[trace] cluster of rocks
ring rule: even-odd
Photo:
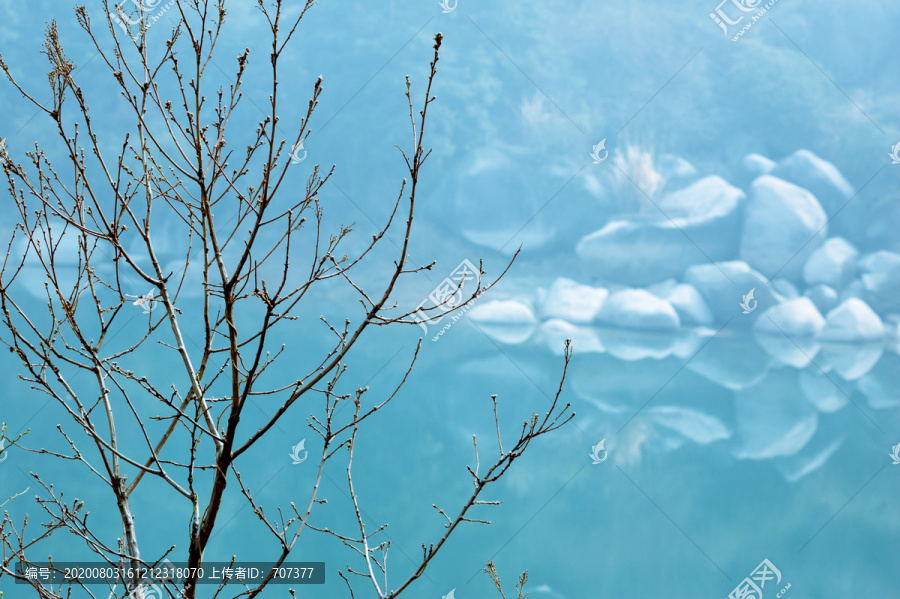
[[[487,334],[510,345],[532,340],[561,353],[564,339],[571,339],[580,359],[573,370],[573,392],[608,415],[630,413],[647,400],[640,384],[649,372],[635,360],[684,357],[686,370],[714,383],[733,398],[730,412],[715,414],[687,405],[653,405],[641,412],[634,439],[620,438],[621,452],[652,436],[655,444],[670,449],[685,443],[727,442],[738,459],[771,460],[788,481],[795,481],[818,469],[841,447],[842,439],[827,416],[846,407],[857,391],[872,409],[897,408],[896,378],[900,362],[900,254],[890,251],[860,252],[867,240],[862,228],[843,219],[843,210],[853,198],[853,189],[834,166],[804,149],[777,163],[758,155],[747,156],[737,187],[716,176],[698,178],[681,164],[684,187],[656,201],[661,217],[620,216],[577,241],[576,254],[599,277],[581,282],[561,276],[531,296],[480,302],[468,315]],[[621,379],[620,393],[610,389]]]
[[[853,189],[834,166],[804,149],[777,163],[755,154],[745,158],[745,178],[750,180],[747,193],[716,176],[699,179],[657,201],[661,218],[617,217],[577,242],[576,253],[594,272],[602,273],[602,283],[589,285],[561,277],[534,298],[485,302],[471,311],[470,318],[492,328],[505,341],[513,343],[527,339],[537,327],[554,339],[564,332],[579,336],[578,326],[590,325],[611,329],[669,333],[691,328],[752,327],[767,347],[791,364],[804,367],[821,343],[879,342],[886,338],[896,340],[900,315],[900,254],[884,250],[863,255],[849,239],[828,235],[830,221],[852,199]],[[590,351],[595,342],[588,337],[581,349]]]

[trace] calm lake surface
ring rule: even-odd
[[[553,434],[540,438],[482,498],[504,501],[501,507],[481,506],[471,516],[493,521],[491,525],[469,524],[454,536],[410,593],[415,597],[491,597],[495,591],[481,568],[491,559],[508,585],[526,568],[533,597],[724,597],[767,558],[795,598],[850,594],[887,598],[900,584],[896,567],[900,521],[895,505],[900,483],[889,455],[900,420],[896,348],[853,345],[820,348],[806,367],[786,366],[778,347],[765,348],[752,333],[726,327],[719,331],[671,336],[586,328],[578,338],[561,398],[577,412],[575,419]],[[399,395],[361,430],[353,465],[354,480],[368,528],[390,523],[389,584],[408,574],[421,548],[441,535],[443,518],[430,506],[435,503],[454,515],[472,487],[465,466],[475,464],[471,435],[476,435],[483,465],[497,453],[490,394],[497,393],[503,435],[508,449],[522,422],[533,412],[544,414],[557,388],[563,365],[562,342],[547,327],[483,329],[464,316],[435,341],[425,337],[418,362]],[[265,441],[237,461],[245,483],[269,515],[292,502],[305,506],[315,475],[314,462],[291,464],[290,449],[302,439],[313,457],[322,443],[304,423],[307,410],[292,410]],[[79,468],[15,449],[0,469],[3,492],[38,488],[26,473],[36,471],[67,497],[87,500],[93,522],[116,532],[110,496]],[[370,403],[388,396],[406,373],[420,328],[379,329],[350,356],[346,387],[370,386]],[[228,560],[236,547],[238,560],[264,561],[274,556],[274,544],[232,483],[207,560]],[[153,554],[189,528],[190,505],[150,479],[134,507],[144,551]],[[28,447],[65,450],[49,422],[68,422],[59,409],[14,380],[15,365],[4,360],[4,421],[31,427]],[[303,597],[335,597],[345,592],[337,569],[362,566],[352,553],[324,534],[306,531],[291,559],[326,562],[326,585],[301,587]],[[326,469],[319,495],[329,501],[315,510],[311,523],[352,532],[356,525],[347,491],[345,458],[336,459]],[[313,348],[328,340],[321,327],[312,325],[281,368],[313,358]],[[89,560],[80,546],[59,535],[53,543],[54,559]],[[36,514],[30,492],[7,506],[11,515]],[[242,425],[252,431],[271,407],[261,400]],[[265,596],[282,596],[274,586]]]

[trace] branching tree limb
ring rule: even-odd
[[[200,567],[216,528],[229,482],[238,489],[275,546],[268,557],[281,566],[307,530],[334,536],[352,550],[360,565],[345,570],[366,579],[380,599],[397,597],[416,581],[462,523],[488,523],[475,509],[501,503],[481,496],[539,436],[558,429],[575,415],[561,402],[562,382],[546,413],[526,421],[510,449],[503,448],[496,396],[492,396],[499,455],[485,470],[474,438],[473,491],[454,515],[434,506],[448,522],[442,536],[426,545],[412,575],[392,584],[386,563],[391,541],[373,545],[374,531],[365,527],[352,472],[354,451],[364,423],[397,397],[419,355],[418,344],[401,383],[386,398],[368,402],[368,388],[339,393],[349,353],[371,326],[400,326],[438,318],[464,307],[488,289],[481,264],[463,302],[403,310],[395,298],[400,278],[433,268],[410,265],[409,251],[421,174],[430,152],[423,143],[443,36],[436,34],[423,100],[416,104],[410,79],[405,80],[412,135],[410,149],[399,149],[407,170],[385,224],[354,257],[344,256],[342,243],[352,228],[342,225],[329,235],[319,194],[336,170],[313,166],[303,188],[285,188],[292,153],[307,137],[323,88],[322,77],[314,81],[306,107],[287,142],[281,134],[279,68],[286,47],[314,2],[307,0],[287,11],[284,0],[258,4],[272,39],[269,54],[255,69],[270,69],[268,105],[254,131],[240,127],[238,117],[251,50],[239,54],[229,88],[211,86],[209,69],[226,24],[226,0],[175,0],[169,14],[177,24],[163,44],[151,44],[147,32],[155,20],[143,6],[132,16],[104,1],[103,27],[96,27],[84,5],[74,15],[105,66],[134,123],[121,137],[95,122],[73,61],[67,57],[55,21],[48,26],[43,52],[49,61],[50,102],[21,85],[0,56],[0,68],[23,98],[51,120],[65,168],[38,144],[17,163],[0,144],[0,161],[10,191],[8,211],[17,220],[0,269],[0,317],[5,329],[0,341],[21,363],[21,379],[56,403],[70,419],[56,428],[67,450],[21,449],[79,465],[110,492],[122,533],[115,539],[89,525],[85,500],[69,501],[40,475],[33,473],[43,520],[37,534],[5,513],[0,528],[0,574],[28,583],[39,597],[60,599],[78,585],[92,597],[95,591],[77,582],[59,587],[26,578],[13,564],[32,560],[58,531],[68,531],[99,561],[138,570],[178,557],[192,569]],[[288,413],[304,410],[323,445],[309,498],[267,511],[243,481],[237,459],[258,444]],[[331,279],[345,283],[363,307],[362,313],[337,324],[320,317],[335,341],[306,372],[296,363],[277,369],[286,347],[272,347],[276,335],[302,332],[301,309],[312,288]],[[143,555],[133,499],[152,479],[165,486],[166,501],[183,506],[189,530],[161,557]],[[358,530],[341,532],[313,523],[326,463],[346,457],[346,480]],[[403,241],[380,290],[365,291],[355,275],[389,231],[399,231]],[[110,588],[108,597],[143,597],[145,582],[136,577]],[[253,431],[241,424],[249,402],[266,404],[267,419]],[[171,597],[195,598],[198,579],[196,575],[165,587]],[[273,579],[272,572],[262,583],[242,588],[237,597],[258,597]],[[126,327],[137,306],[143,309],[142,325]],[[40,275],[41,289],[25,285],[34,272]],[[200,330],[203,338],[191,346],[190,332]],[[353,414],[338,418],[341,407],[351,405]],[[135,282],[151,291],[133,296]],[[247,140],[246,150],[228,148]],[[182,256],[174,267],[168,255]]]

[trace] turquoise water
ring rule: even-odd
[[[403,281],[394,299],[409,311],[427,299],[458,263],[483,259],[488,281],[503,271],[517,247],[522,249],[504,279],[452,321],[370,329],[349,355],[339,394],[366,387],[369,407],[389,397],[404,378],[421,336],[419,359],[393,400],[363,424],[351,468],[363,520],[375,543],[389,540],[387,588],[394,589],[415,570],[424,544],[440,540],[446,520],[432,504],[454,515],[471,492],[475,435],[482,468],[498,454],[491,394],[497,395],[503,445],[508,450],[525,420],[547,411],[560,385],[567,336],[575,347],[559,399],[576,416],[558,431],[538,438],[479,499],[503,502],[475,507],[469,517],[492,521],[462,525],[403,597],[461,599],[500,597],[482,567],[493,560],[509,599],[516,577],[527,568],[529,597],[538,599],[651,598],[763,598],[900,597],[900,457],[900,344],[900,212],[895,32],[900,25],[898,7],[878,2],[779,0],[735,42],[709,17],[718,9],[737,20],[754,1],[591,3],[428,3],[320,2],[283,58],[281,127],[292,133],[320,72],[326,84],[302,164],[289,170],[284,195],[302,187],[314,164],[339,166],[321,195],[327,228],[354,223],[343,251],[359,254],[389,215],[405,172],[393,144],[410,145],[404,75],[421,99],[434,33],[445,35],[426,145],[434,149],[422,176],[410,253],[412,264],[437,266]],[[92,460],[97,457],[64,409],[18,379],[22,365],[4,351],[0,355],[0,413],[8,439],[30,429],[20,445],[0,453],[0,499],[23,492],[4,507],[18,530],[28,513],[27,535],[39,535],[46,516],[34,496],[84,500],[92,528],[112,547],[122,532],[110,493],[85,466],[38,452],[71,453],[57,423]],[[68,10],[44,0],[22,7],[0,1],[0,52],[23,84],[46,92],[46,64],[39,51],[44,22],[55,18],[92,104],[105,151],[116,156],[133,120]],[[322,443],[306,420],[324,409],[317,395],[295,405],[264,439],[236,461],[244,484],[269,517],[308,504]],[[291,382],[315,366],[334,341],[320,314],[334,324],[363,316],[352,289],[333,281],[311,293],[292,322],[271,336],[271,348],[287,347],[266,381]],[[132,501],[143,558],[155,559],[174,545],[171,561],[184,561],[192,511],[189,501],[147,476]],[[231,479],[205,561],[272,561],[279,547]],[[326,563],[326,584],[297,587],[298,598],[350,597],[337,571],[365,568],[357,553],[328,534],[306,530],[289,559]],[[54,128],[9,85],[0,85],[0,136],[16,162],[36,143],[51,144]],[[310,525],[352,535],[357,528],[342,449],[324,470]],[[264,22],[250,4],[231,4],[231,26],[210,79],[228,86],[235,56],[249,45],[254,66],[267,63]],[[127,367],[184,392],[183,368],[168,348],[172,335],[161,329]],[[243,148],[267,104],[267,74],[250,73],[230,147]],[[29,551],[30,558],[100,563],[78,538],[61,530]],[[178,219],[159,210],[155,243],[167,267],[179,273],[186,240]],[[379,289],[403,238],[395,227],[354,279],[368,291]],[[203,337],[196,272],[190,271],[179,304],[189,351],[198,356]],[[124,349],[144,332],[149,316],[127,304],[106,342],[109,352]],[[43,323],[42,272],[31,260],[10,291]],[[120,440],[142,460],[146,454],[141,431],[122,402],[116,406]],[[256,396],[243,415],[239,437],[245,438],[275,413],[275,401]],[[5,195],[0,213],[0,242],[11,236],[16,211]],[[135,407],[145,417],[167,414],[156,399],[136,392]],[[63,369],[76,391],[92,399],[97,392],[85,375]],[[38,596],[0,574],[3,599]],[[372,584],[351,574],[356,597],[376,597]],[[179,430],[166,450],[183,457],[189,441]],[[124,292],[146,294],[146,284],[126,275]],[[161,434],[166,422],[143,419],[150,437]],[[287,597],[286,587],[269,587],[264,597]],[[761,597],[747,593],[747,579],[763,586]],[[227,223],[234,209],[223,205],[216,217]],[[297,247],[291,265],[303,264],[305,247]],[[164,27],[154,26],[150,40],[163,41]],[[64,161],[60,147],[48,146],[48,156]],[[210,491],[206,477],[198,483],[201,499]]]
[[[455,536],[409,593],[418,597],[441,597],[454,588],[456,597],[491,597],[491,583],[480,569],[490,558],[506,582],[526,568],[535,597],[672,596],[725,596],[766,557],[778,568],[796,596],[815,597],[864,589],[867,596],[890,597],[899,582],[892,564],[898,519],[892,507],[898,486],[888,455],[897,423],[897,354],[886,350],[863,378],[846,382],[822,360],[802,369],[780,365],[751,336],[725,329],[678,356],[624,360],[602,352],[574,354],[562,397],[578,415],[565,428],[535,441],[506,477],[485,492],[485,499],[504,501],[502,507],[480,507],[474,515],[493,524],[470,524]],[[402,393],[361,432],[352,469],[368,527],[391,523],[390,582],[408,573],[420,545],[441,534],[442,520],[430,504],[452,509],[471,491],[465,466],[474,464],[471,436],[477,435],[483,463],[497,452],[490,394],[497,393],[506,444],[531,412],[544,413],[554,395],[563,364],[560,351],[539,338],[512,345],[496,341],[464,317],[436,342],[425,339],[419,360]],[[237,461],[245,483],[270,514],[290,501],[304,503],[314,478],[314,463],[291,465],[290,448],[303,437],[312,456],[321,445],[303,424],[303,410],[294,410],[261,445]],[[31,470],[93,506],[90,519],[116,533],[114,514],[101,487],[50,458],[14,452],[3,466],[4,490],[37,486],[25,474]],[[370,388],[374,399],[390,393],[405,373],[419,328],[398,334],[379,333],[351,357],[348,378]],[[265,561],[274,549],[234,487],[230,488],[207,559]],[[191,506],[149,479],[134,508],[145,553],[161,550],[186,535]],[[324,587],[304,587],[302,597],[332,597],[344,592],[335,571],[347,564],[360,567],[338,543],[312,531],[303,536],[293,560],[326,562],[328,570]],[[57,407],[23,399],[11,402],[3,418],[31,427],[28,446],[64,449],[48,423],[66,422]],[[312,522],[354,531],[342,461],[327,470],[320,493],[329,503],[315,512]],[[55,559],[85,559],[77,545],[62,538],[51,545]],[[663,341],[636,332],[617,341],[658,352]],[[605,461],[592,465],[591,448],[605,438]],[[25,496],[6,508],[16,516],[25,511]],[[6,397],[30,397],[9,384]],[[823,396],[832,399],[824,412],[813,404]],[[661,408],[692,410],[681,419]],[[254,430],[254,410],[250,410],[245,430]],[[313,345],[325,336],[311,334],[304,337]],[[844,358],[866,350],[848,346]],[[270,408],[260,400],[258,416]],[[307,357],[290,354],[287,363]]]

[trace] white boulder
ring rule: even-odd
[[[657,203],[665,216],[683,229],[690,228],[695,235],[694,241],[700,245],[707,241],[713,242],[715,237],[724,235],[723,227],[737,227],[739,219],[738,209],[746,196],[743,191],[733,186],[720,177],[714,175],[700,179],[688,187],[666,195]]]
[[[782,160],[770,174],[809,190],[820,202],[829,216],[834,216],[854,194],[854,190],[850,184],[833,164],[821,158],[809,150],[801,149]]]
[[[765,278],[746,263],[741,261],[711,263],[693,265],[685,271],[684,282],[694,287],[708,304],[717,323],[723,324],[736,316],[745,316],[740,305],[744,296],[753,290],[753,300],[748,302],[748,306],[764,310],[781,301],[781,297],[770,289]],[[732,322],[732,326],[748,326],[756,316],[755,313],[751,319],[742,318],[736,322]]]
[[[740,244],[740,258],[769,278],[779,275],[792,279],[799,279],[803,266],[809,254],[819,246],[827,235],[827,216],[816,198],[807,190],[772,176],[765,175],[752,182],[749,199],[744,204],[744,224]]]
[[[881,313],[900,310],[900,254],[887,251],[878,251],[863,258],[859,263],[862,282],[867,292],[867,297],[873,308]]]
[[[760,154],[752,153],[745,156],[741,163],[750,180],[756,179],[760,176],[770,174],[777,166],[776,162]]]
[[[825,326],[819,335],[820,339],[831,341],[846,342],[874,340],[882,339],[885,331],[882,321],[874,311],[862,300],[855,298],[849,298],[828,313],[825,319]]]
[[[835,289],[841,289],[850,283],[856,276],[856,265],[859,253],[855,247],[843,238],[835,237],[827,240],[809,256],[803,270],[803,277],[807,285],[811,286],[819,284],[827,285]]]
[[[715,320],[711,309],[695,287],[687,284],[678,284],[667,291],[663,298],[669,302],[678,314],[681,324],[687,326],[711,326]]]
[[[672,277],[679,277],[688,266],[714,260],[727,260],[736,254],[740,223],[740,205],[745,197],[744,192],[718,177],[706,177],[683,189],[664,197],[657,204],[663,214],[649,218],[625,218],[611,221],[601,229],[582,238],[576,246],[576,255],[597,269],[603,279],[621,282],[635,286],[644,286]]]
[[[606,289],[593,287],[581,284],[567,278],[560,277],[556,279],[547,291],[540,308],[540,315],[543,320],[554,319],[560,319],[573,323],[591,323],[610,292]]]
[[[478,304],[469,310],[469,315],[472,320],[479,323],[502,324],[532,324],[536,323],[536,319],[531,309],[526,305],[517,301],[511,300],[495,300],[482,304]]]
[[[825,326],[826,322],[812,301],[807,296],[783,302],[764,311],[759,319],[754,322],[755,332],[769,335],[786,336],[793,338],[816,336]]]
[[[470,309],[468,313],[470,319],[487,335],[503,343],[510,344],[522,343],[532,335],[537,321],[531,309],[525,304],[512,300],[496,300],[482,304],[479,304]]]
[[[816,306],[820,313],[827,313],[839,304],[839,296],[836,290],[826,285],[816,285],[805,290],[804,296],[810,298]]]
[[[766,310],[754,323],[754,331],[761,346],[771,355],[783,363],[798,368],[805,368],[820,349],[814,338],[825,325],[825,320],[809,298],[803,297],[782,303]]]
[[[657,297],[644,289],[627,289],[612,294],[606,299],[596,317],[597,324],[607,327],[657,331],[674,331],[680,327],[679,317],[672,305],[667,301]]]

